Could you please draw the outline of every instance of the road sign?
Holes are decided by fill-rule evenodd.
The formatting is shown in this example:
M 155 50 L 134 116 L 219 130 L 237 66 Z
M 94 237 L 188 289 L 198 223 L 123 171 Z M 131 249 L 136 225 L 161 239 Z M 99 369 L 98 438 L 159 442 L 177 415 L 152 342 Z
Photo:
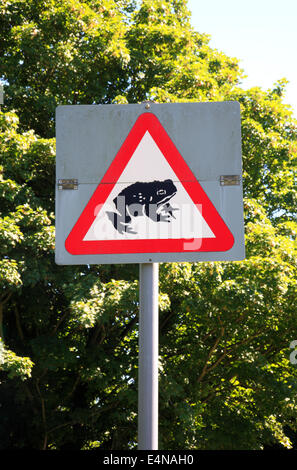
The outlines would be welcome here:
M 244 258 L 239 105 L 234 102 L 220 103 L 153 104 L 149 106 L 142 105 L 64 106 L 57 108 L 57 177 L 56 200 L 56 262 L 60 264 L 122 263 L 133 262 L 231 260 Z
M 73 255 L 90 254 L 166 252 L 201 251 L 225 251 L 231 248 L 234 242 L 233 236 L 159 121 L 153 113 L 143 113 L 138 118 L 116 156 L 66 240 L 65 246 L 67 251 Z

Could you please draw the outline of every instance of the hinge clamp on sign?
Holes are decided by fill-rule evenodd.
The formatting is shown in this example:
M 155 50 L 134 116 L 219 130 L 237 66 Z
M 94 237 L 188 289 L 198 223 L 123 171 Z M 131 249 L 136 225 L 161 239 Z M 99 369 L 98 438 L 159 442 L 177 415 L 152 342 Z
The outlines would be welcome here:
M 77 190 L 78 188 L 78 180 L 76 179 L 59 179 L 58 182 L 58 190 Z
M 223 186 L 227 186 L 240 185 L 240 175 L 221 175 L 220 178 L 220 185 Z

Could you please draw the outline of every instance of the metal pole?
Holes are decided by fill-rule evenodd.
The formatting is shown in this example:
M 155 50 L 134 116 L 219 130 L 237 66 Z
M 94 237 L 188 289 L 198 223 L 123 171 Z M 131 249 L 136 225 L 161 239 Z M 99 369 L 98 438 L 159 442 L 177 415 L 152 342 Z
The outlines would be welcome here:
M 159 267 L 158 263 L 144 263 L 140 265 L 140 284 L 139 335 L 139 377 L 138 400 L 138 450 L 158 450 L 158 353 L 159 333 L 158 310 L 158 293 Z

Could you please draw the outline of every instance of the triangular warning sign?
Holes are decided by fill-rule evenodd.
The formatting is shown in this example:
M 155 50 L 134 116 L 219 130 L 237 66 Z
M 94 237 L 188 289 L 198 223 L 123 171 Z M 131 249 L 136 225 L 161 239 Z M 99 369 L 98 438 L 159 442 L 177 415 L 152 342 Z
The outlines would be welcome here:
M 126 139 L 66 240 L 65 245 L 68 252 L 74 255 L 91 254 L 116 254 L 131 253 L 221 251 L 229 250 L 234 245 L 234 237 L 155 115 L 151 113 L 145 113 L 139 116 Z

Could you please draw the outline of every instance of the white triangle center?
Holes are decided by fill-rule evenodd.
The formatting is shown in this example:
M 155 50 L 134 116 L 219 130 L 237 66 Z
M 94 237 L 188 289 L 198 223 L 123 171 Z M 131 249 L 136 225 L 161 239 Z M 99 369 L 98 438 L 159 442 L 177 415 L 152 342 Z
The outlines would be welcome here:
M 97 207 L 95 211 L 96 217 L 83 240 L 88 241 L 102 240 L 175 239 L 190 239 L 215 238 L 214 234 L 204 219 L 200 208 L 194 203 L 148 131 L 144 135 L 120 177 L 102 207 Z

